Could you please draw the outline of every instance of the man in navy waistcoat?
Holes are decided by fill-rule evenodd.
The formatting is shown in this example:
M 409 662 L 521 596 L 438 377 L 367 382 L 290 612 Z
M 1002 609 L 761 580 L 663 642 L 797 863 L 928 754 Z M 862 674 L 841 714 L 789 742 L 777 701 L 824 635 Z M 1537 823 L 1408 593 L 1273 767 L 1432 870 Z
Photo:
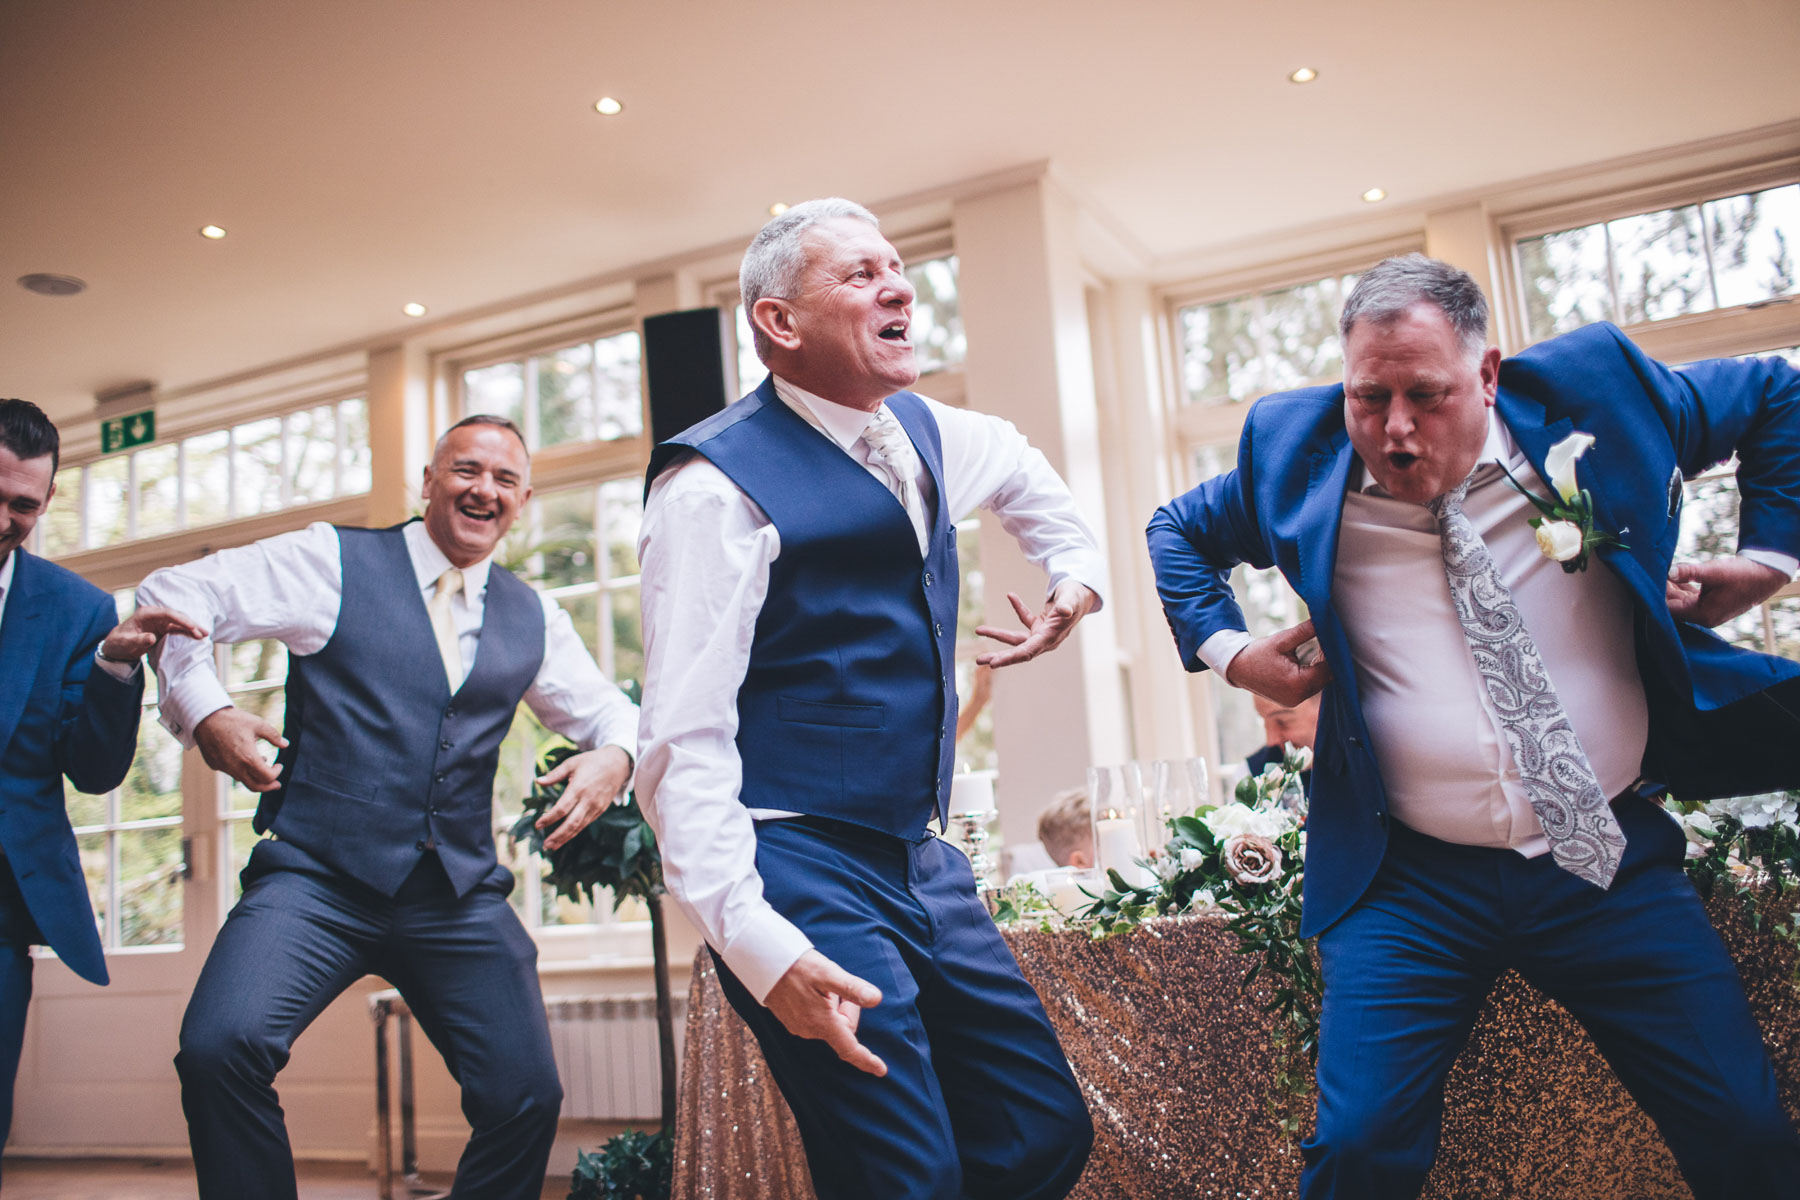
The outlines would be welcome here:
M 1148 528 L 1158 587 L 1184 663 L 1286 705 L 1324 688 L 1313 761 L 1302 933 L 1318 936 L 1324 975 L 1317 1130 L 1303 1147 L 1306 1200 L 1417 1196 L 1437 1151 L 1444 1080 L 1495 977 L 1512 967 L 1582 1022 L 1623 1083 L 1654 1120 L 1701 1200 L 1800 1195 L 1800 1150 L 1737 974 L 1682 870 L 1683 832 L 1651 799 L 1666 786 L 1690 800 L 1800 786 L 1800 663 L 1729 645 L 1710 630 L 1782 589 L 1800 561 L 1800 374 L 1777 358 L 1661 366 L 1604 323 L 1546 341 L 1505 362 L 1487 342 L 1487 300 L 1465 271 L 1414 254 L 1385 261 L 1362 276 L 1342 312 L 1346 383 L 1267 396 L 1249 411 L 1236 467 L 1162 507 Z M 1684 482 L 1737 453 L 1740 553 L 1673 568 Z M 1228 580 L 1236 563 L 1279 567 L 1312 614 L 1300 627 L 1252 640 Z M 1506 475 L 1547 501 L 1591 497 L 1590 529 L 1530 525 L 1538 512 Z M 1576 1154 L 1586 1142 L 1579 1128 L 1544 1131 Z M 1316 632 L 1324 661 L 1299 652 Z
M 183 617 L 143 608 L 117 627 L 113 598 L 66 569 L 30 554 L 23 545 L 53 500 L 60 439 L 56 428 L 38 407 L 23 399 L 0 399 L 0 1150 L 10 1131 L 13 1087 L 21 1054 L 33 972 L 30 946 L 48 944 L 72 971 L 98 985 L 109 980 L 65 799 L 63 779 L 89 795 L 109 792 L 124 782 L 134 757 L 144 678 L 137 659 L 166 631 L 201 632 Z
M 366 973 L 381 975 L 396 987 L 462 1088 L 462 1110 L 473 1128 L 451 1194 L 462 1199 L 538 1198 L 562 1100 L 536 970 L 536 947 L 506 899 L 514 877 L 495 857 L 492 806 L 498 750 L 520 702 L 582 749 L 543 781 L 569 785 L 542 821 L 551 849 L 571 838 L 618 795 L 630 775 L 636 708 L 600 672 L 563 611 L 491 560 L 495 548 L 530 496 L 530 456 L 515 425 L 498 417 L 472 416 L 449 429 L 423 474 L 424 520 L 378 531 L 316 525 L 151 575 L 138 596 L 197 617 L 219 642 L 272 637 L 290 654 L 283 730 L 232 706 L 214 670 L 212 639 L 171 638 L 160 656 L 162 722 L 186 745 L 199 744 L 207 763 L 262 795 L 253 825 L 263 834 L 242 874 L 243 894 L 215 941 L 185 1016 L 176 1063 L 203 1200 L 295 1197 L 292 1155 L 273 1082 L 295 1039 L 330 1002 Z M 273 765 L 260 755 L 259 740 L 281 748 Z
M 659 836 L 669 890 L 712 947 L 727 997 L 752 1028 L 797 1121 L 820 1200 L 1032 1200 L 1065 1196 L 1082 1170 L 1093 1136 L 1086 1107 L 1040 1004 L 976 895 L 968 858 L 926 830 L 948 799 L 956 718 L 954 667 L 958 585 L 954 521 L 979 506 L 991 510 L 1049 576 L 1048 602 L 1038 614 L 1012 598 L 1027 631 L 983 630 L 1013 646 L 980 660 L 1004 667 L 1055 647 L 1096 604 L 1104 565 L 1062 482 L 1010 423 L 935 403 L 904 390 L 918 378 L 909 331 L 913 290 L 872 215 L 846 200 L 798 204 L 763 227 L 744 258 L 740 283 L 758 354 L 772 374 L 752 393 L 653 452 L 640 548 L 646 657 L 639 796 Z

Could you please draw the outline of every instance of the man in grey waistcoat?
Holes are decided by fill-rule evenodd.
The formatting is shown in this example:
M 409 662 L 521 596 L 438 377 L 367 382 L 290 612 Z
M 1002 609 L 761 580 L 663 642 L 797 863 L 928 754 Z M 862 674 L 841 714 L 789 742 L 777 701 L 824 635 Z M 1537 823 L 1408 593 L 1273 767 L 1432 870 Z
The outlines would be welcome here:
M 424 473 L 424 519 L 381 531 L 316 525 L 151 575 L 138 599 L 189 614 L 212 639 L 171 638 L 160 657 L 162 723 L 186 745 L 198 744 L 208 764 L 262 795 L 254 825 L 263 834 L 243 872 L 243 894 L 217 937 L 183 1021 L 177 1065 L 202 1200 L 296 1197 L 292 1155 L 273 1082 L 295 1039 L 328 1004 L 365 973 L 383 976 L 398 989 L 462 1088 L 462 1108 L 473 1129 L 451 1192 L 457 1198 L 538 1200 L 561 1100 L 536 971 L 536 947 L 507 901 L 514 877 L 495 857 L 491 804 L 498 751 L 519 701 L 581 749 L 544 780 L 568 785 L 542 822 L 552 849 L 573 836 L 618 796 L 630 775 L 637 710 L 598 669 L 565 613 L 492 561 L 493 550 L 530 497 L 530 455 L 511 421 L 476 415 L 449 429 Z M 283 730 L 232 706 L 215 672 L 212 640 L 279 639 L 290 651 Z M 271 765 L 258 742 L 280 748 Z

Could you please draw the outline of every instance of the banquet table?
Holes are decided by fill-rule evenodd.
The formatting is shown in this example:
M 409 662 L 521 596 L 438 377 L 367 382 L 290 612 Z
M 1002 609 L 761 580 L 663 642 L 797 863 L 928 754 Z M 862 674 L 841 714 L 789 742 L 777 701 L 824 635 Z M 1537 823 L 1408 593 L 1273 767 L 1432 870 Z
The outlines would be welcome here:
M 1241 985 L 1249 962 L 1217 915 L 1156 919 L 1126 934 L 1095 942 L 1082 931 L 1013 926 L 1003 932 L 1059 1033 L 1095 1123 L 1096 1146 L 1074 1195 L 1077 1200 L 1185 1200 L 1296 1195 L 1300 1165 L 1298 1139 L 1311 1129 L 1312 1092 L 1285 1098 L 1275 1087 L 1265 982 Z M 1514 974 L 1498 982 L 1448 1080 L 1442 1148 L 1424 1195 L 1439 1200 L 1492 1197 L 1646 1200 L 1690 1196 L 1666 1148 L 1572 1018 Z M 673 1192 L 677 1200 L 813 1200 L 796 1129 L 750 1033 L 723 997 L 711 957 L 702 948 L 691 985 Z M 1793 946 L 1750 924 L 1736 898 L 1720 896 L 1709 904 L 1714 922 L 1737 962 L 1774 1060 L 1778 1086 L 1791 1116 L 1800 1112 L 1800 1018 Z M 1282 1131 L 1282 1116 L 1299 1116 L 1299 1136 Z

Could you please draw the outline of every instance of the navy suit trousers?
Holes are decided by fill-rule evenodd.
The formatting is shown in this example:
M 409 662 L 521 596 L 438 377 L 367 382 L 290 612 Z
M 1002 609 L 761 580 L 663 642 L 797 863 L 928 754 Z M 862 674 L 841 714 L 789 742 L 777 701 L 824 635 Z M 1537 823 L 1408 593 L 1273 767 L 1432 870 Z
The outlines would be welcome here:
M 1736 971 L 1681 866 L 1686 842 L 1677 824 L 1651 802 L 1629 794 L 1614 803 L 1629 846 L 1611 888 L 1603 891 L 1560 869 L 1548 854 L 1528 859 L 1512 851 L 1450 845 L 1395 824 L 1381 869 L 1356 908 L 1319 938 L 1325 981 L 1318 1072 L 1318 1131 L 1304 1146 L 1303 1200 L 1402 1200 L 1419 1194 L 1437 1151 L 1444 1081 L 1494 980 L 1510 967 L 1580 1020 L 1624 1085 L 1657 1125 L 1698 1200 L 1800 1196 L 1800 1141 L 1781 1107 L 1769 1059 Z M 1572 1153 L 1585 1140 L 1571 1130 Z
M 861 1014 L 857 1037 L 889 1067 L 879 1080 L 843 1063 L 823 1041 L 796 1038 L 720 963 L 724 993 L 752 1030 L 797 1121 L 818 1200 L 1058 1200 L 1072 1189 L 1086 1161 L 1094 1133 L 1085 1104 L 1042 1006 L 976 895 L 970 864 L 962 852 L 934 837 L 910 842 L 826 819 L 808 817 L 758 823 L 757 867 L 769 902 L 839 966 L 881 989 L 881 1004 Z
M 4 1148 L 9 1133 L 13 1107 L 13 1089 L 22 1051 L 25 1024 L 32 986 L 33 961 L 30 955 L 30 946 L 43 940 L 26 906 L 8 860 L 0 856 L 0 1151 Z
M 562 1100 L 536 970 L 536 948 L 506 899 L 506 888 L 485 883 L 458 899 L 436 856 L 429 853 L 392 899 L 321 865 L 287 842 L 264 841 L 255 848 L 245 874 L 245 888 L 207 959 L 184 1019 L 176 1061 L 202 1200 L 292 1200 L 296 1195 L 292 1155 L 273 1082 L 297 1037 L 329 1003 L 365 974 L 380 974 L 397 988 L 462 1089 L 462 1108 L 473 1132 L 459 1164 L 452 1195 L 460 1200 L 539 1200 Z

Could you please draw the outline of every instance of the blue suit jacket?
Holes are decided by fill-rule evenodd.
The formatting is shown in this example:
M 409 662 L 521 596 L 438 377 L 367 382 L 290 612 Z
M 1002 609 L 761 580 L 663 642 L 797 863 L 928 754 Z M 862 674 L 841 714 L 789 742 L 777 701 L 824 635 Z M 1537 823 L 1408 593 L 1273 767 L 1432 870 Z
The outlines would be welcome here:
M 1501 365 L 1498 414 L 1541 476 L 1548 448 L 1576 429 L 1598 439 L 1578 466 L 1578 481 L 1593 494 L 1597 525 L 1627 543 L 1600 551 L 1599 561 L 1622 579 L 1634 599 L 1638 660 L 1652 716 L 1644 773 L 1690 800 L 1800 785 L 1800 663 L 1731 647 L 1710 631 L 1671 619 L 1663 586 L 1679 533 L 1680 480 L 1739 454 L 1740 543 L 1800 556 L 1800 374 L 1778 359 L 1709 361 L 1675 372 L 1648 358 L 1615 328 L 1603 323 L 1545 342 Z M 1315 746 L 1303 932 L 1320 933 L 1357 902 L 1380 864 L 1387 838 L 1387 798 L 1361 709 L 1347 635 L 1331 597 L 1340 518 L 1353 452 L 1344 423 L 1342 385 L 1271 395 L 1251 408 L 1235 467 L 1159 509 L 1147 531 L 1160 595 L 1187 669 L 1202 670 L 1197 648 L 1214 632 L 1246 627 L 1227 580 L 1234 565 L 1277 566 L 1306 603 L 1335 678 L 1324 694 Z
M 135 756 L 143 674 L 124 684 L 92 665 L 96 645 L 117 622 L 113 598 L 69 571 L 18 549 L 13 581 L 0 624 L 0 841 L 32 916 L 46 940 L 69 967 L 91 981 L 104 984 L 109 979 L 65 803 L 63 776 L 85 793 L 103 793 L 121 784 Z

